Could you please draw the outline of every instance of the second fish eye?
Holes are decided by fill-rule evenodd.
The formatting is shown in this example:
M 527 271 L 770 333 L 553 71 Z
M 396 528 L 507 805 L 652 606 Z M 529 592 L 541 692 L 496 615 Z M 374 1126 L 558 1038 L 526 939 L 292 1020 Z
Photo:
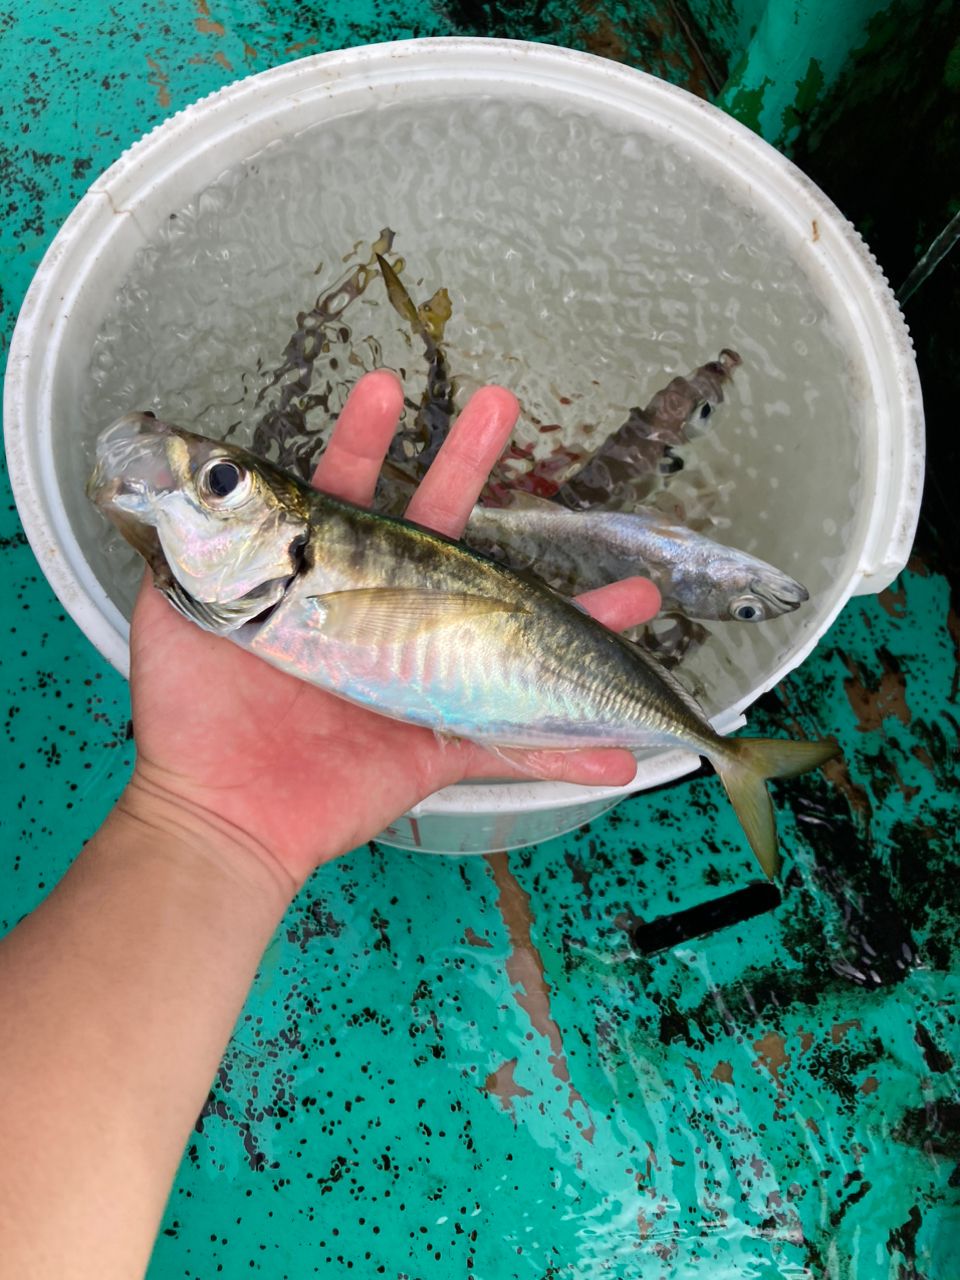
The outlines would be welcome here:
M 248 475 L 239 465 L 231 461 L 221 459 L 209 463 L 202 471 L 200 477 L 201 487 L 206 497 L 216 500 L 223 500 L 236 494 L 243 487 Z
M 743 621 L 755 621 L 760 619 L 762 615 L 761 609 L 754 603 L 748 600 L 741 600 L 734 603 L 731 610 L 733 616 L 736 620 Z

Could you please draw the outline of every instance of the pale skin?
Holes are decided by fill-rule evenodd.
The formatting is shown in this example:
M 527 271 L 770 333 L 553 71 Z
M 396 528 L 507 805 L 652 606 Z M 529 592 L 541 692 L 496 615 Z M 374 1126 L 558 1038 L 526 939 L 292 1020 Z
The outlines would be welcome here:
M 440 742 L 431 732 L 384 719 L 280 673 L 242 650 L 189 624 L 146 583 L 136 605 L 131 637 L 131 689 L 137 757 L 132 777 L 114 810 L 48 898 L 0 943 L 0 1133 L 0 1280 L 109 1280 L 143 1275 L 181 1154 L 269 939 L 292 898 L 315 867 L 375 836 L 398 815 L 442 786 L 470 777 L 504 776 L 504 761 L 469 743 Z M 409 518 L 456 538 L 514 426 L 518 406 L 509 391 L 489 386 L 472 397 L 408 508 Z M 392 374 L 380 370 L 357 383 L 313 479 L 318 488 L 368 506 L 402 406 L 401 386 Z M 527 753 L 523 773 L 590 784 L 627 784 L 636 772 L 631 754 L 617 750 Z M 652 618 L 660 601 L 652 584 L 632 578 L 580 598 L 584 607 L 611 628 L 624 628 Z

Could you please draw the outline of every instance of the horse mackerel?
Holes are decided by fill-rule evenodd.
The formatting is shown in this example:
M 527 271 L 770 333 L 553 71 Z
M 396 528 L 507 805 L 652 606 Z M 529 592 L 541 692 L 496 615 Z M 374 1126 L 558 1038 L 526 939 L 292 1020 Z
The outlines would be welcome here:
M 519 574 L 439 534 L 323 495 L 234 445 L 206 439 L 143 414 L 129 414 L 101 433 L 88 494 L 153 568 L 156 584 L 178 610 L 203 628 L 228 637 L 281 670 L 392 718 L 493 746 L 514 748 L 683 747 L 712 760 L 757 857 L 768 877 L 778 868 L 774 816 L 764 780 L 813 769 L 837 753 L 834 743 L 723 738 L 714 731 L 691 696 L 641 648 L 601 625 L 532 575 Z

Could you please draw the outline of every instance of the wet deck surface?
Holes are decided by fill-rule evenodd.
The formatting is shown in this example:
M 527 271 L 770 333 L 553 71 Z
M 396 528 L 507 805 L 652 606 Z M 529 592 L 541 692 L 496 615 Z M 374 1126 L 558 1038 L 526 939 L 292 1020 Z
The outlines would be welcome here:
M 528 851 L 471 860 L 429 858 L 366 847 L 316 874 L 289 912 L 269 951 L 179 1173 L 151 1270 L 152 1279 L 229 1274 L 446 1277 L 680 1276 L 954 1277 L 960 1225 L 958 658 L 960 632 L 942 556 L 927 549 L 881 597 L 854 600 L 811 659 L 750 716 L 757 731 L 837 735 L 845 761 L 778 792 L 779 825 L 788 854 L 782 903 L 742 923 L 645 957 L 631 947 L 634 926 L 742 886 L 754 871 L 716 780 L 704 777 L 631 800 L 581 832 Z M 45 248 L 88 183 L 142 133 L 179 107 L 239 76 L 309 52 L 380 39 L 478 30 L 474 6 L 352 4 L 343 17 L 311 16 L 288 3 L 156 4 L 150 13 L 124 0 L 109 10 L 25 4 L 0 14 L 2 47 L 0 343 L 5 354 L 19 304 Z M 127 688 L 60 610 L 26 545 L 6 486 L 0 522 L 3 613 L 0 924 L 7 928 L 36 904 L 108 811 L 132 764 Z M 536 35 L 634 62 L 707 93 L 715 89 L 715 63 L 675 25 L 656 31 L 641 6 L 523 6 L 493 34 Z

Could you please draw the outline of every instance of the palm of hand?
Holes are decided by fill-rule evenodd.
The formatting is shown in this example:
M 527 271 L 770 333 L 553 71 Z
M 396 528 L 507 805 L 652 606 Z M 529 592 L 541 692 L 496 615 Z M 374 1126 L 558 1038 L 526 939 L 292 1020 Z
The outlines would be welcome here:
M 468 776 L 502 776 L 510 770 L 494 756 L 471 744 L 442 742 L 429 731 L 384 718 L 280 672 L 226 640 L 206 633 L 181 617 L 146 583 L 136 604 L 131 633 L 131 680 L 139 775 L 155 786 L 243 833 L 299 883 L 316 864 L 370 838 L 406 809 L 441 787 Z M 491 466 L 500 455 L 516 418 L 516 403 L 508 393 L 490 387 L 476 395 L 459 418 L 408 510 L 409 517 L 452 536 L 458 536 Z M 361 379 L 350 398 L 314 478 L 319 487 L 353 501 L 368 504 L 403 402 L 394 376 L 381 372 Z M 623 783 L 633 777 L 633 758 L 621 751 L 537 752 L 534 767 L 541 776 L 586 782 Z M 612 626 L 626 626 L 650 618 L 657 608 L 657 593 L 648 583 L 633 580 L 583 598 L 590 611 Z
M 200 630 L 178 616 L 148 584 L 138 599 L 133 629 L 134 713 L 140 762 L 157 782 L 245 832 L 300 879 L 311 871 L 320 850 L 331 857 L 369 838 L 416 801 L 464 775 L 477 751 L 466 744 L 444 744 L 428 731 L 381 717 L 278 671 L 237 646 Z

